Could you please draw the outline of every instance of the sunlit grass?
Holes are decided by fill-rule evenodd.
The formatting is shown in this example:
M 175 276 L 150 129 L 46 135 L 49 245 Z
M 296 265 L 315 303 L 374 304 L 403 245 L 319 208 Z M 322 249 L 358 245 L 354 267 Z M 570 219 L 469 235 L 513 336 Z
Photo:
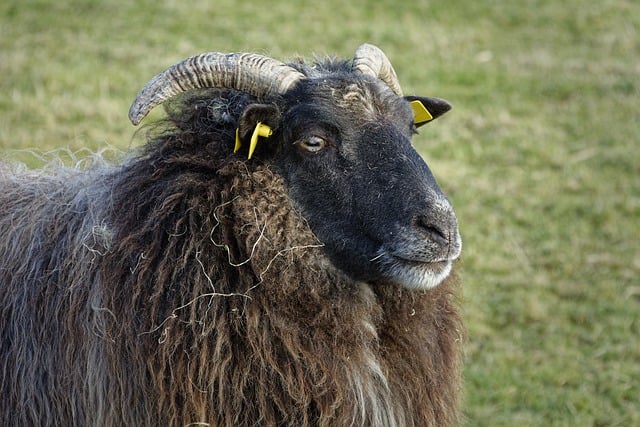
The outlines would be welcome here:
M 141 142 L 126 117 L 130 100 L 149 77 L 181 58 L 205 51 L 253 51 L 283 58 L 329 54 L 348 56 L 364 40 L 380 45 L 392 59 L 406 92 L 447 98 L 455 110 L 423 130 L 416 143 L 457 208 L 465 244 L 462 275 L 465 283 L 464 310 L 468 328 L 465 411 L 469 426 L 640 426 L 640 127 L 638 121 L 640 86 L 640 3 L 629 0 L 580 1 L 527 0 L 519 2 L 428 2 L 364 1 L 286 2 L 180 1 L 152 2 L 5 0 L 0 7 L 0 154 L 38 166 L 42 160 L 30 151 L 46 152 L 63 148 L 77 155 L 111 146 L 124 150 Z

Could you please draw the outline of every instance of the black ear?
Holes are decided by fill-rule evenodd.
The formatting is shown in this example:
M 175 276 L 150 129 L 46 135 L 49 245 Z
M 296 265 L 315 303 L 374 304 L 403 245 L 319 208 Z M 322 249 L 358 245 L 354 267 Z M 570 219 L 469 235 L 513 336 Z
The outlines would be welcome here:
M 417 128 L 439 117 L 451 109 L 452 105 L 443 99 L 426 97 L 410 96 L 405 96 L 405 99 L 411 103 L 414 111 L 415 122 L 414 123 Z
M 240 117 L 238 123 L 238 133 L 240 138 L 243 142 L 249 138 L 253 132 L 258 122 L 259 122 L 268 126 L 274 131 L 277 129 L 280 123 L 281 115 L 279 110 L 275 104 L 250 104 L 245 108 Z
M 280 124 L 281 115 L 276 105 L 272 104 L 249 104 L 242 113 L 238 121 L 238 126 L 236 130 L 236 137 L 234 153 L 239 151 L 243 145 L 248 146 L 248 158 L 251 158 L 261 138 L 266 138 L 270 137 Z

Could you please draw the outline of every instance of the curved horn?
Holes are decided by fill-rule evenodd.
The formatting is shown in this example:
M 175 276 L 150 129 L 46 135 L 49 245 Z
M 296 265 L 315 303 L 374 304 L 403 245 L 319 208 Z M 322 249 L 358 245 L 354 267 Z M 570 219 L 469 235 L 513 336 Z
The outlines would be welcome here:
M 357 49 L 353 60 L 352 69 L 363 74 L 377 78 L 385 82 L 397 95 L 402 96 L 402 90 L 396 74 L 389 60 L 382 50 L 375 46 L 370 44 L 363 44 Z
M 284 93 L 305 76 L 293 68 L 279 61 L 261 55 L 246 53 L 221 53 L 211 52 L 191 57 L 175 64 L 156 76 L 146 84 L 138 94 L 131 106 L 129 112 L 129 119 L 135 125 L 139 124 L 152 108 L 172 97 L 191 89 L 204 88 L 230 88 L 246 92 L 255 96 L 262 96 Z

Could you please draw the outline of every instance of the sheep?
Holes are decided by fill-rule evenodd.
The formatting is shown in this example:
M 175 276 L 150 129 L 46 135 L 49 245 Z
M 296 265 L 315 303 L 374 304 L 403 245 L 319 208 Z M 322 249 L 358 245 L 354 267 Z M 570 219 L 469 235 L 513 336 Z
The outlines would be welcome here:
M 139 150 L 112 164 L 98 158 L 90 168 L 53 167 L 29 171 L 9 164 L 0 165 L 0 228 L 3 238 L 0 255 L 0 425 L 273 426 L 448 426 L 459 423 L 463 326 L 458 305 L 459 281 L 452 267 L 462 251 L 455 211 L 410 141 L 417 128 L 449 111 L 451 105 L 438 98 L 404 96 L 388 57 L 377 47 L 366 44 L 357 49 L 353 60 L 323 59 L 286 63 L 251 53 L 207 53 L 184 60 L 156 76 L 141 91 L 130 109 L 130 120 L 137 125 L 153 107 L 164 103 L 167 117 L 147 127 L 147 141 Z

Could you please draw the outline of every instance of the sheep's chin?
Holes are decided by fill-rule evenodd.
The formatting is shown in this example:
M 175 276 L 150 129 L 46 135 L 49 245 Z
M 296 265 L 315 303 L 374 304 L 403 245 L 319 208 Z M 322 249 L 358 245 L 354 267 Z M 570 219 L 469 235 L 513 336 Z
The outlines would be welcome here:
M 431 289 L 439 285 L 442 281 L 448 277 L 452 269 L 452 261 L 448 260 L 428 263 L 420 263 L 402 260 L 394 257 L 387 259 L 380 263 L 383 274 L 387 279 L 392 282 L 413 290 L 424 290 Z

